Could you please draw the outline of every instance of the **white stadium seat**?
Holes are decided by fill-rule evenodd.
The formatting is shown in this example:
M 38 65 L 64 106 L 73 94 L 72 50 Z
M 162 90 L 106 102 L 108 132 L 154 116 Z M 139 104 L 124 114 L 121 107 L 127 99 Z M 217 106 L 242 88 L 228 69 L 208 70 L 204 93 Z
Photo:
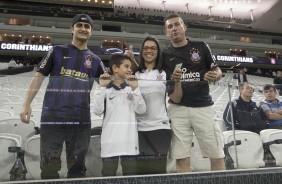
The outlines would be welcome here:
M 25 148 L 25 162 L 27 169 L 28 173 L 27 174 L 27 179 L 41 179 L 40 159 L 40 135 L 35 135 L 27 140 Z M 64 144 L 61 157 L 62 162 L 61 165 L 61 169 L 59 172 L 60 177 L 62 178 L 66 178 L 67 176 L 67 169 L 65 149 L 65 144 Z
M 234 168 L 240 169 L 257 168 L 264 167 L 265 165 L 264 161 L 263 160 L 263 155 L 264 155 L 262 142 L 260 137 L 258 134 L 248 131 L 239 130 L 235 130 L 235 136 L 237 147 L 236 145 L 238 160 L 238 166 L 236 163 L 236 159 L 235 148 L 234 144 L 233 131 L 231 130 L 223 132 L 226 155 L 226 156 L 230 155 L 234 163 Z
M 17 159 L 17 153 L 15 152 L 9 152 L 8 149 L 10 147 L 20 147 L 21 145 L 21 137 L 16 135 L 8 134 L 4 133 L 0 133 L 0 151 L 1 149 L 0 156 L 0 181 L 6 181 L 10 180 L 10 172 Z
M 260 133 L 263 144 L 265 149 L 269 149 L 274 158 L 275 158 L 276 166 L 282 166 L 282 130 L 274 129 L 265 129 L 267 130 L 262 130 Z
M 35 122 L 32 120 L 30 120 L 29 124 L 24 123 L 23 124 L 19 118 L 8 118 L 6 119 L 0 120 L 0 133 L 8 133 L 15 134 L 21 136 L 22 140 L 22 145 L 26 145 L 25 144 L 28 138 L 32 137 L 36 133 L 35 128 Z
M 13 116 L 15 117 L 19 117 L 23 107 L 23 104 L 21 103 L 16 103 L 12 102 L 10 103 L 0 104 L 0 110 L 6 110 L 11 111 L 13 112 Z
M 41 121 L 41 116 L 42 110 L 40 109 L 41 110 L 36 109 L 32 109 L 31 116 L 30 118 L 35 122 L 35 126 L 38 127 L 40 127 Z
M 13 117 L 13 111 L 8 110 L 4 110 L 0 109 L 0 120 L 9 118 Z

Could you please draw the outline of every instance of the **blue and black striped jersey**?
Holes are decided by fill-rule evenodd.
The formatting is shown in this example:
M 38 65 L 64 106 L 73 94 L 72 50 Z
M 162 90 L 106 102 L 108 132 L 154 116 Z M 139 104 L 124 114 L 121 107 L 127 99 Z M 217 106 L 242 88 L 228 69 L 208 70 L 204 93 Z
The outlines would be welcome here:
M 42 112 L 42 117 L 52 117 L 52 119 L 57 118 L 58 122 L 63 121 L 67 121 L 90 122 L 90 92 L 94 82 L 94 78 L 99 78 L 100 75 L 106 71 L 101 59 L 88 49 L 84 50 L 80 50 L 73 45 L 65 46 L 54 46 L 46 55 L 42 60 L 37 70 L 39 72 L 46 76 L 50 75 L 49 82 L 45 94 Z

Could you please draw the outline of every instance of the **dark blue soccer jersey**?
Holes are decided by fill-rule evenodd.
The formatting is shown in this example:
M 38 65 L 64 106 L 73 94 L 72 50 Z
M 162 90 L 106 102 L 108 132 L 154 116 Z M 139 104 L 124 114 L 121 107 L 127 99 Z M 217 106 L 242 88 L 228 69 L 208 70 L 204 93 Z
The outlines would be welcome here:
M 106 70 L 100 58 L 91 52 L 89 49 L 85 50 L 79 50 L 73 45 L 69 45 L 67 46 L 54 46 L 46 55 L 42 60 L 37 70 L 39 72 L 46 76 L 50 75 L 49 82 L 45 94 L 42 112 L 42 117 L 58 118 L 58 122 L 63 121 L 78 121 L 82 122 L 85 121 L 90 122 L 90 92 L 94 82 L 94 78 L 98 78 Z

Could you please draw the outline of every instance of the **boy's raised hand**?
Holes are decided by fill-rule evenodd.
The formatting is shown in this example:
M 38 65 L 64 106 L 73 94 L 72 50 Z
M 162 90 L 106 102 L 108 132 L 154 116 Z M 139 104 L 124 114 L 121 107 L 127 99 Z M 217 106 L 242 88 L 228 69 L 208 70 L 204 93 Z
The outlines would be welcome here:
M 108 85 L 111 81 L 111 75 L 107 73 L 103 73 L 105 74 L 101 74 L 99 78 L 99 83 L 101 87 L 105 87 L 108 86 Z
M 127 81 L 128 85 L 132 88 L 133 92 L 138 86 L 138 81 L 135 75 L 128 75 L 127 77 Z

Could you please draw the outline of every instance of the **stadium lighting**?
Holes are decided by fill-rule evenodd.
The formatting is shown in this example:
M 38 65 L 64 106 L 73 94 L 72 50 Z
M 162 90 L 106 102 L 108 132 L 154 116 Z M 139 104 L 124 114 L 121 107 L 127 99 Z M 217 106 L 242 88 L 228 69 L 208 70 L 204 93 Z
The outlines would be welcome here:
M 166 10 L 165 5 L 166 1 L 162 1 L 163 9 L 164 12 Z
M 254 21 L 253 10 L 252 8 L 250 11 L 251 20 Z
M 189 4 L 188 3 L 184 6 L 186 6 L 187 13 L 191 12 L 189 10 Z

